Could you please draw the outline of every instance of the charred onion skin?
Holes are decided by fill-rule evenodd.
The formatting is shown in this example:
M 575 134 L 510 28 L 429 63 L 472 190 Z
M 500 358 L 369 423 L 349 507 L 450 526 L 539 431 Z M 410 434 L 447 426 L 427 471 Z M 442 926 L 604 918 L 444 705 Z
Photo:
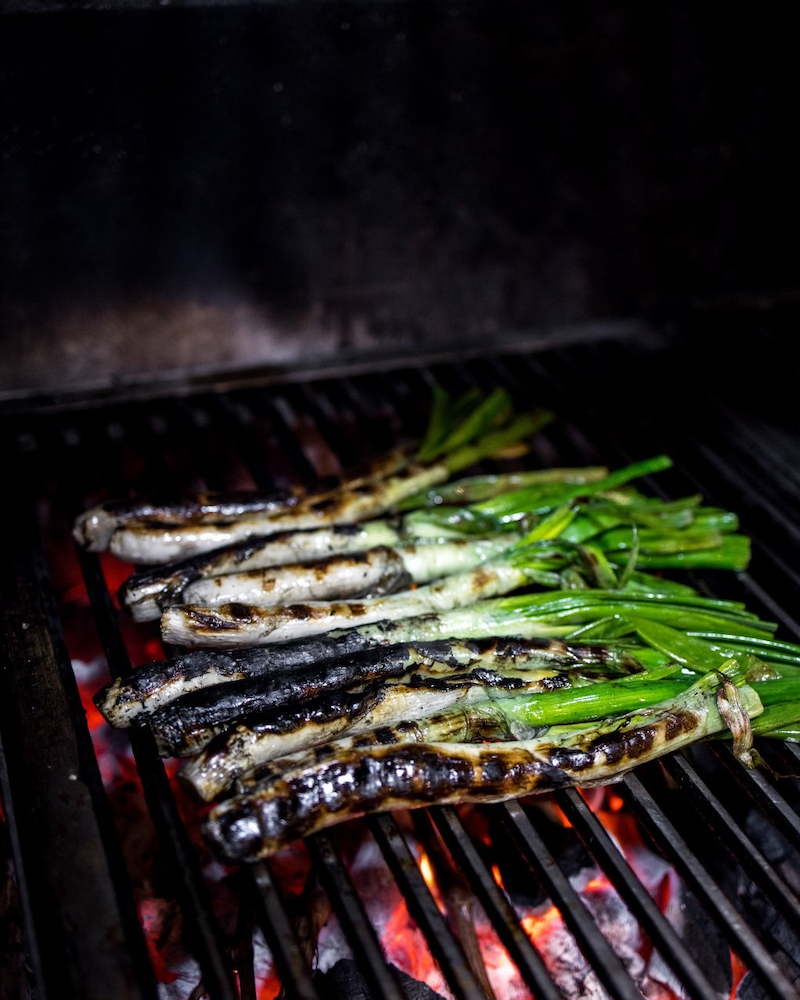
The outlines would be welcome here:
M 559 673 L 552 669 L 538 669 L 528 682 L 517 676 L 505 676 L 479 667 L 455 674 L 449 679 L 427 672 L 396 680 L 381 680 L 332 696 L 297 703 L 259 716 L 247 717 L 216 735 L 181 771 L 182 782 L 201 800 L 212 801 L 252 768 L 295 752 L 322 747 L 342 734 L 361 740 L 367 739 L 371 733 L 379 733 L 381 743 L 399 742 L 398 735 L 419 742 L 426 740 L 419 733 L 418 718 L 440 718 L 442 713 L 455 708 L 467 713 L 475 702 L 485 708 L 492 695 L 522 691 L 532 694 L 569 688 L 582 679 L 573 673 Z M 187 728 L 181 740 L 199 744 L 204 733 Z M 463 729 L 463 722 L 451 723 L 453 731 Z M 448 739 L 457 742 L 467 737 L 450 735 Z M 510 728 L 506 726 L 507 739 L 513 738 Z
M 397 550 L 382 545 L 362 552 L 333 556 L 310 563 L 292 563 L 277 567 L 215 577 L 193 583 L 186 588 L 185 599 L 187 603 L 213 606 L 234 601 L 238 603 L 249 602 L 270 606 L 284 601 L 328 599 L 342 597 L 353 599 L 390 594 L 409 587 L 413 583 Z
M 236 780 L 262 766 L 264 757 L 261 750 L 264 745 L 282 740 L 285 754 L 312 746 L 318 749 L 327 740 L 335 740 L 347 733 L 354 723 L 362 719 L 380 698 L 381 684 L 377 683 L 357 691 L 336 692 L 333 696 L 314 700 L 302 706 L 292 706 L 274 711 L 256 719 L 248 719 L 220 733 L 197 754 L 185 762 L 178 774 L 181 784 L 197 801 L 210 803 L 228 790 Z M 300 736 L 296 744 L 287 745 L 287 739 L 298 732 Z M 277 753 L 269 758 L 270 764 Z
M 127 727 L 141 714 L 151 714 L 168 703 L 204 689 L 257 678 L 279 678 L 346 657 L 362 657 L 367 663 L 379 663 L 382 657 L 391 660 L 401 648 L 407 654 L 413 648 L 421 655 L 437 662 L 465 665 L 476 660 L 494 659 L 506 664 L 537 659 L 544 665 L 585 664 L 610 664 L 623 671 L 634 672 L 642 668 L 636 658 L 601 644 L 569 644 L 556 639 L 535 638 L 527 639 L 509 638 L 465 640 L 438 640 L 388 645 L 365 650 L 361 642 L 352 643 L 353 635 L 339 638 L 326 637 L 311 643 L 289 644 L 279 647 L 259 647 L 225 650 L 196 650 L 167 661 L 156 661 L 138 668 L 129 677 L 116 679 L 96 694 L 95 703 L 106 719 L 116 727 Z
M 213 809 L 204 828 L 205 837 L 220 856 L 231 863 L 252 862 L 265 858 L 293 841 L 353 817 L 378 811 L 467 801 L 490 802 L 563 787 L 571 782 L 566 772 L 516 747 L 501 751 L 431 744 L 409 744 L 354 750 L 317 766 L 313 771 L 290 773 L 265 790 L 234 798 Z
M 370 686 L 364 701 L 364 712 L 383 697 L 369 694 L 372 684 L 383 684 L 387 695 L 391 682 L 403 678 L 409 688 L 452 693 L 454 700 L 473 689 L 502 691 L 549 690 L 570 686 L 569 675 L 541 677 L 541 667 L 535 669 L 529 681 L 522 673 L 506 675 L 480 666 L 459 670 L 455 661 L 447 661 L 447 649 L 423 651 L 413 647 L 395 647 L 390 651 L 370 651 L 369 655 L 342 659 L 299 671 L 286 677 L 267 680 L 255 679 L 224 687 L 204 689 L 168 704 L 141 720 L 153 733 L 160 751 L 164 756 L 187 756 L 201 750 L 216 736 L 241 721 L 247 722 L 249 717 L 263 717 L 278 709 L 288 721 L 290 707 L 297 707 L 296 719 L 305 716 L 304 706 L 325 697 L 347 692 L 364 685 Z M 333 705 L 329 720 L 333 723 L 338 715 Z
M 309 498 L 304 488 L 294 487 L 266 493 L 244 491 L 212 494 L 200 494 L 180 501 L 112 500 L 85 511 L 76 519 L 73 534 L 76 541 L 91 551 L 100 551 L 109 548 L 113 534 L 119 530 L 130 529 L 147 533 L 200 526 L 221 527 L 249 517 L 286 511 L 307 498 L 309 506 L 336 493 L 337 489 Z M 362 470 L 354 470 L 349 479 L 338 488 L 339 492 L 356 491 L 400 471 L 408 463 L 412 453 L 409 446 L 400 446 L 373 460 Z
M 261 789 L 231 799 L 212 809 L 204 831 L 210 843 L 229 862 L 248 862 L 267 857 L 291 842 L 348 819 L 377 811 L 461 802 L 492 803 L 555 790 L 575 784 L 589 785 L 615 781 L 641 760 L 666 751 L 680 738 L 689 735 L 700 725 L 692 712 L 674 712 L 651 724 L 597 738 L 592 734 L 574 746 L 538 744 L 534 752 L 523 742 L 488 744 L 407 744 L 355 748 L 305 767 L 297 767 Z
M 675 699 L 641 711 L 612 717 L 604 722 L 575 727 L 553 727 L 530 739 L 489 743 L 443 743 L 419 742 L 353 747 L 351 743 L 329 744 L 325 753 L 315 752 L 280 762 L 261 786 L 220 803 L 210 811 L 203 831 L 212 847 L 229 862 L 251 862 L 267 857 L 293 841 L 356 816 L 384 810 L 461 802 L 490 803 L 580 784 L 585 787 L 617 781 L 633 767 L 727 728 L 716 704 L 722 676 L 711 671 Z M 749 716 L 760 715 L 764 709 L 754 689 L 738 688 Z
M 403 676 L 409 671 L 435 661 L 406 647 L 399 646 L 390 651 L 376 650 L 366 657 L 346 658 L 306 669 L 283 677 L 272 677 L 266 684 L 259 678 L 221 687 L 200 690 L 165 706 L 147 717 L 146 722 L 163 753 L 182 757 L 197 751 L 215 735 L 232 725 L 244 715 L 265 712 L 299 702 L 316 699 L 327 693 L 333 695 L 357 684 Z
M 155 661 L 138 668 L 127 678 L 117 678 L 99 692 L 94 699 L 98 708 L 111 724 L 120 727 L 131 725 L 132 717 L 142 709 L 146 709 L 157 700 L 161 703 L 211 685 L 260 677 L 275 676 L 288 669 L 297 669 L 355 652 L 364 651 L 367 643 L 348 636 L 341 639 L 326 637 L 312 643 L 303 642 L 286 645 L 279 650 L 258 647 L 224 650 L 199 649 L 165 661 Z
M 311 600 L 353 599 L 385 595 L 475 566 L 511 548 L 519 536 L 512 532 L 486 538 L 404 540 L 388 521 L 372 521 L 344 532 L 343 525 L 270 537 L 237 552 L 237 546 L 211 554 L 215 557 L 204 561 L 198 558 L 164 568 L 164 573 L 139 573 L 130 578 L 119 591 L 120 604 L 138 621 L 156 620 L 165 608 L 178 604 L 214 607 L 230 603 L 272 606 Z
M 255 537 L 286 530 L 305 530 L 333 524 L 352 524 L 380 516 L 393 508 L 396 503 L 414 491 L 444 482 L 450 473 L 446 464 L 423 465 L 411 463 L 385 479 L 347 484 L 324 493 L 295 497 L 291 503 L 243 513 L 239 517 L 220 520 L 191 521 L 174 526 L 133 519 L 119 525 L 105 518 L 102 509 L 86 512 L 76 525 L 74 533 L 77 541 L 95 552 L 107 547 L 120 558 L 135 563 L 153 564 L 190 557 Z
M 193 525 L 222 525 L 229 524 L 249 515 L 269 513 L 293 507 L 304 493 L 300 489 L 266 494 L 246 493 L 212 494 L 200 495 L 180 502 L 154 501 L 111 501 L 87 510 L 76 519 L 73 534 L 76 541 L 91 551 L 101 551 L 107 549 L 114 532 L 126 526 L 132 526 L 154 532 Z
M 543 410 L 515 416 L 508 392 L 497 390 L 473 405 L 469 413 L 458 406 L 443 419 L 441 413 L 432 415 L 428 433 L 421 447 L 402 446 L 369 463 L 366 474 L 348 478 L 336 487 L 318 493 L 270 497 L 264 510 L 251 495 L 257 509 L 240 509 L 235 517 L 214 512 L 185 519 L 181 504 L 165 506 L 162 517 L 150 518 L 156 506 L 146 503 L 112 503 L 93 508 L 80 516 L 74 526 L 75 541 L 95 552 L 108 548 L 121 559 L 140 564 L 165 563 L 278 531 L 314 529 L 324 525 L 353 524 L 393 511 L 401 501 L 447 481 L 451 475 L 539 430 L 552 420 L 552 414 Z
M 134 573 L 120 587 L 118 595 L 120 603 L 137 620 L 153 620 L 158 618 L 163 607 L 179 602 L 186 587 L 198 580 L 231 573 L 264 568 L 337 554 L 363 550 L 365 533 L 360 525 L 333 525 L 317 531 L 285 531 L 249 538 L 242 542 Z M 388 535 L 386 541 L 399 541 L 399 536 Z
M 289 670 L 297 670 L 358 652 L 367 653 L 366 644 L 345 636 L 340 640 L 324 636 L 319 642 L 288 644 L 279 650 L 260 647 L 225 650 L 196 650 L 166 661 L 154 661 L 139 668 L 126 678 L 117 678 L 99 692 L 94 699 L 98 708 L 112 725 L 123 727 L 130 725 L 136 715 L 203 688 L 225 683 L 277 676 Z
M 182 646 L 227 648 L 237 645 L 249 646 L 293 641 L 359 625 L 410 618 L 472 605 L 479 600 L 507 593 L 523 586 L 529 580 L 525 570 L 509 564 L 500 556 L 473 569 L 450 575 L 435 583 L 379 598 L 364 598 L 358 601 L 311 601 L 268 607 L 230 603 L 212 607 L 181 605 L 165 608 L 161 620 L 161 632 L 164 642 Z

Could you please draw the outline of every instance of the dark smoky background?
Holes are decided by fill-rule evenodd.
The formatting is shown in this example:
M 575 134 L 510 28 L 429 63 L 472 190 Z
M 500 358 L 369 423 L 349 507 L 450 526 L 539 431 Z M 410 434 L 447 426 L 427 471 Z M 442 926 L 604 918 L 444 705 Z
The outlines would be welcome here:
M 258 368 L 295 368 L 325 362 L 620 335 L 690 329 L 698 350 L 725 351 L 767 315 L 781 332 L 773 347 L 791 339 L 798 292 L 795 42 L 787 10 L 690 3 L 532 3 L 525 0 L 300 2 L 248 4 L 105 3 L 78 5 L 35 0 L 9 0 L 0 21 L 0 218 L 2 222 L 0 392 L 51 391 Z

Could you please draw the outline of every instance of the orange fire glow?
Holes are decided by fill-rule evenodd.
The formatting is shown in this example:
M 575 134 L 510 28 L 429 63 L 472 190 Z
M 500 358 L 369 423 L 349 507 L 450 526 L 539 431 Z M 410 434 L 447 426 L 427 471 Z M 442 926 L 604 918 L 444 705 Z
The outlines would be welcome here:
M 495 882 L 501 889 L 505 890 L 505 888 L 501 873 L 498 864 L 492 864 L 491 869 L 492 876 Z
M 381 942 L 388 960 L 412 977 L 431 986 L 432 989 L 441 990 L 442 986 L 441 974 L 427 946 L 424 937 L 414 923 L 409 914 L 404 900 L 400 900 L 384 929 Z
M 551 906 L 544 914 L 540 915 L 523 917 L 521 921 L 522 927 L 533 942 L 555 924 L 561 920 L 561 914 L 557 907 Z
M 436 885 L 430 861 L 426 853 L 422 852 L 418 862 L 421 873 L 426 884 L 431 891 L 435 891 Z
M 738 955 L 731 951 L 732 985 L 730 996 L 731 1000 L 735 1000 L 742 981 L 748 970 L 741 960 Z

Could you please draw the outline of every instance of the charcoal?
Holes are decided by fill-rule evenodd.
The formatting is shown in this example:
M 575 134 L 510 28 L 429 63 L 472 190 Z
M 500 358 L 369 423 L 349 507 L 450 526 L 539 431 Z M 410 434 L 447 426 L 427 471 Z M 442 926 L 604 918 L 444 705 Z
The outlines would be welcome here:
M 356 962 L 351 959 L 340 959 L 325 973 L 318 973 L 314 979 L 322 1000 L 374 1000 Z M 394 971 L 406 1000 L 444 1000 L 441 996 L 425 984 L 394 967 Z
M 760 928 L 760 936 L 790 981 L 800 990 L 800 939 L 798 928 L 794 927 L 768 902 L 749 885 L 745 885 L 745 889 L 740 895 L 742 911 L 752 926 Z M 737 992 L 737 1000 L 757 1000 L 771 995 L 751 973 L 744 977 Z
M 722 997 L 730 996 L 732 985 L 732 973 L 730 957 L 730 946 L 721 930 L 691 893 L 685 891 L 682 898 L 682 925 L 679 930 L 680 937 L 689 954 L 699 965 L 712 988 Z
M 752 972 L 748 972 L 742 980 L 736 993 L 736 1000 L 772 1000 L 775 994 L 766 987 L 756 978 Z M 800 976 L 790 980 L 795 988 L 800 993 Z
M 500 811 L 489 812 L 488 821 L 493 849 L 487 859 L 488 863 L 497 865 L 504 885 L 513 887 L 510 891 L 516 905 L 528 908 L 536 908 L 549 903 L 549 895 L 541 885 L 525 859 L 520 853 L 513 838 L 504 823 Z M 548 849 L 553 855 L 562 871 L 569 877 L 576 876 L 583 871 L 596 869 L 595 863 L 580 841 L 575 830 L 551 819 L 544 810 L 535 805 L 530 814 L 536 828 Z
M 786 861 L 795 853 L 787 840 L 765 815 L 754 809 L 749 811 L 744 823 L 745 832 L 773 866 L 778 866 Z

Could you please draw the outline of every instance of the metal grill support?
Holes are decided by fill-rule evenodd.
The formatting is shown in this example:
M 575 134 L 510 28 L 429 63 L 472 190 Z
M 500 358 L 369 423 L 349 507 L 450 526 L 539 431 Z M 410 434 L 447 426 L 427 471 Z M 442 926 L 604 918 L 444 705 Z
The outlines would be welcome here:
M 108 495 L 227 488 L 245 481 L 262 489 L 325 478 L 354 459 L 379 452 L 423 419 L 432 383 L 457 391 L 501 383 L 516 393 L 520 404 L 543 403 L 557 410 L 570 388 L 571 412 L 534 442 L 533 456 L 541 465 L 620 463 L 666 449 L 679 460 L 670 489 L 702 492 L 737 510 L 736 491 L 752 488 L 734 449 L 686 441 L 675 427 L 666 438 L 657 415 L 648 410 L 633 427 L 591 393 L 574 392 L 586 360 L 578 349 L 551 356 L 500 358 L 284 386 L 250 387 L 178 400 L 126 403 L 57 416 L 21 415 L 6 425 L 11 448 L 18 449 L 34 494 L 27 503 L 16 498 L 5 522 L 25 525 L 12 539 L 8 565 L 0 574 L 0 611 L 4 640 L 0 726 L 7 773 L 3 794 L 25 911 L 35 986 L 46 998 L 99 996 L 151 1000 L 156 990 L 82 712 L 32 520 L 37 505 L 65 524 L 80 507 Z M 687 838 L 676 812 L 696 800 L 705 834 L 718 830 L 736 870 L 793 925 L 798 923 L 800 905 L 783 878 L 743 833 L 731 796 L 743 797 L 796 848 L 800 845 L 800 823 L 795 807 L 767 773 L 744 773 L 722 747 L 706 755 L 719 778 L 710 784 L 693 759 L 675 757 L 666 768 L 683 793 L 680 801 L 665 783 L 661 767 L 646 768 L 624 782 L 624 793 L 640 822 L 770 996 L 798 1000 L 785 954 L 778 960 L 761 928 L 740 913 L 703 863 L 702 847 Z M 254 970 L 233 969 L 249 953 L 220 930 L 206 880 L 151 739 L 139 733 L 133 741 L 139 772 L 182 910 L 188 944 L 211 1000 L 251 1000 Z M 708 1000 L 720 994 L 704 965 L 666 919 L 579 793 L 564 792 L 556 799 L 575 832 L 691 997 Z M 442 842 L 534 996 L 554 1000 L 561 992 L 521 924 L 515 885 L 499 886 L 486 847 L 470 833 L 454 807 L 429 811 Z M 487 808 L 511 830 L 525 878 L 544 885 L 583 952 L 612 998 L 638 1000 L 640 990 L 590 917 L 560 863 L 544 846 L 537 813 L 515 804 Z M 402 827 L 391 815 L 367 822 L 408 906 L 456 1000 L 484 997 L 485 990 L 419 871 Z M 309 842 L 310 862 L 335 911 L 354 958 L 375 1000 L 398 1000 L 403 994 L 394 969 L 389 966 L 333 836 L 318 835 Z M 249 897 L 239 933 L 246 933 L 251 908 L 260 924 L 288 996 L 319 1000 L 320 991 L 274 867 L 259 863 L 246 875 Z M 749 492 L 747 507 L 755 528 L 765 527 L 755 569 L 736 584 L 757 610 L 768 609 L 790 632 L 795 622 L 781 601 L 796 585 L 786 552 L 776 562 L 773 514 L 793 523 L 786 491 L 767 485 L 764 508 Z M 80 564 L 94 612 L 95 628 L 113 674 L 127 672 L 131 664 L 100 562 L 94 555 L 80 554 Z M 789 745 L 780 752 L 796 770 L 800 753 Z M 588 356 L 595 378 L 604 360 L 595 348 Z

